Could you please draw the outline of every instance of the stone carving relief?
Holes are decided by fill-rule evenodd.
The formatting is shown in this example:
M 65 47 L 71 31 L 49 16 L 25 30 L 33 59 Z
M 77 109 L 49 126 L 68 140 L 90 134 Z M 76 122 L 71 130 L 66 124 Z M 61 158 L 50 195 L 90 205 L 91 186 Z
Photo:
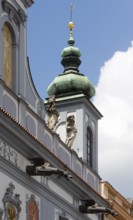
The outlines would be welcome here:
M 7 142 L 1 139 L 0 140 L 0 156 L 4 157 L 5 159 L 11 162 L 15 165 L 18 166 L 17 161 L 18 163 L 18 156 L 16 152 L 11 148 Z
M 14 194 L 14 191 L 15 187 L 12 182 L 8 185 L 10 186 L 6 189 L 6 191 L 2 200 L 4 208 L 3 211 L 1 208 L 0 211 L 0 220 L 2 220 L 2 215 L 3 217 L 3 219 L 10 220 L 18 220 L 19 218 L 19 214 L 21 210 L 21 206 L 20 195 L 18 194 Z
M 27 213 L 27 220 L 39 220 L 39 210 L 38 205 L 35 199 L 35 196 L 32 194 L 30 198 L 28 199 L 27 204 L 27 211 L 26 209 Z
M 56 111 L 55 101 L 55 97 L 54 95 L 52 96 L 48 99 L 47 105 L 46 103 L 46 108 L 48 115 L 47 126 L 52 130 L 54 129 L 58 121 L 59 114 L 57 110 Z
M 67 117 L 66 128 L 66 139 L 65 143 L 70 149 L 72 147 L 74 140 L 76 136 L 77 130 L 75 124 L 75 119 L 74 115 L 71 115 Z

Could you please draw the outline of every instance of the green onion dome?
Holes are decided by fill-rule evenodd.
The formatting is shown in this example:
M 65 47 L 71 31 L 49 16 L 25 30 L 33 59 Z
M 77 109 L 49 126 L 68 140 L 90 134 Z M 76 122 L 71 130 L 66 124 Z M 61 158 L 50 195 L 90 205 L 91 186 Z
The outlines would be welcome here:
M 95 89 L 94 87 L 89 80 L 84 74 L 80 73 L 79 72 L 78 68 L 81 63 L 80 58 L 81 54 L 79 49 L 73 46 L 75 42 L 72 36 L 72 28 L 70 30 L 70 37 L 68 41 L 68 47 L 64 48 L 61 54 L 62 55 L 62 59 L 61 63 L 64 67 L 64 71 L 63 73 L 58 75 L 48 87 L 47 91 L 49 96 L 55 95 L 56 96 L 61 95 L 66 96 L 71 93 L 71 94 L 80 93 L 84 93 L 89 98 L 91 98 L 95 93 Z M 70 27 L 75 27 L 71 21 Z

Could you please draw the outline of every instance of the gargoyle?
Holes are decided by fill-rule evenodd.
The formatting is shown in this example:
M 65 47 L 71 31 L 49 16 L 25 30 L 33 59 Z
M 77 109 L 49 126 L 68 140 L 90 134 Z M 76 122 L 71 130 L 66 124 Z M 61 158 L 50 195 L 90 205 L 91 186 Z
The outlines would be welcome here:
M 114 209 L 113 209 L 110 207 L 104 207 L 100 206 L 96 203 L 95 202 L 94 200 L 81 200 L 81 204 L 82 203 L 79 207 L 79 211 L 84 214 L 88 214 L 89 213 L 93 214 L 100 213 L 111 214 L 112 216 L 116 216 L 117 214 Z
M 60 169 L 50 166 L 51 165 L 47 162 L 46 162 L 41 158 L 30 158 L 32 159 L 28 159 L 30 160 L 32 165 L 30 165 L 26 166 L 26 171 L 28 175 L 33 176 L 49 176 L 54 174 L 58 175 L 62 177 L 64 177 L 68 180 L 72 178 L 72 177 L 68 172 L 68 171 L 64 169 Z

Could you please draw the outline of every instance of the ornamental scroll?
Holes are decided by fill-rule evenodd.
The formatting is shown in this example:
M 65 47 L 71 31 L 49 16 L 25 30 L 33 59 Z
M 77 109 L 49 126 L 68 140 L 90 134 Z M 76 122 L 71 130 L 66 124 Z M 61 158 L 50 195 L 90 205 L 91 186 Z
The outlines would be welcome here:
M 4 196 L 2 200 L 4 207 L 4 209 L 0 209 L 0 220 L 4 219 L 9 220 L 17 220 L 19 219 L 19 215 L 21 210 L 21 206 L 20 195 L 16 193 L 14 194 L 15 187 L 12 182 L 11 182 L 7 188 L 5 192 Z

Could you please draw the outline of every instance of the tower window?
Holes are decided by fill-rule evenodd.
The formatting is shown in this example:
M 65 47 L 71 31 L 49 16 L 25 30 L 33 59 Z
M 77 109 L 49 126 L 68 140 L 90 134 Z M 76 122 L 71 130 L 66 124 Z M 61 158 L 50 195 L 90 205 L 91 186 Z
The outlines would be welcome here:
M 8 25 L 6 24 L 4 24 L 3 30 L 4 44 L 3 53 L 3 57 L 4 73 L 4 81 L 6 85 L 10 88 L 12 88 L 13 81 L 12 83 L 13 77 L 13 40 L 12 33 Z
M 87 163 L 91 168 L 92 166 L 92 131 L 90 127 L 88 127 L 87 130 Z

